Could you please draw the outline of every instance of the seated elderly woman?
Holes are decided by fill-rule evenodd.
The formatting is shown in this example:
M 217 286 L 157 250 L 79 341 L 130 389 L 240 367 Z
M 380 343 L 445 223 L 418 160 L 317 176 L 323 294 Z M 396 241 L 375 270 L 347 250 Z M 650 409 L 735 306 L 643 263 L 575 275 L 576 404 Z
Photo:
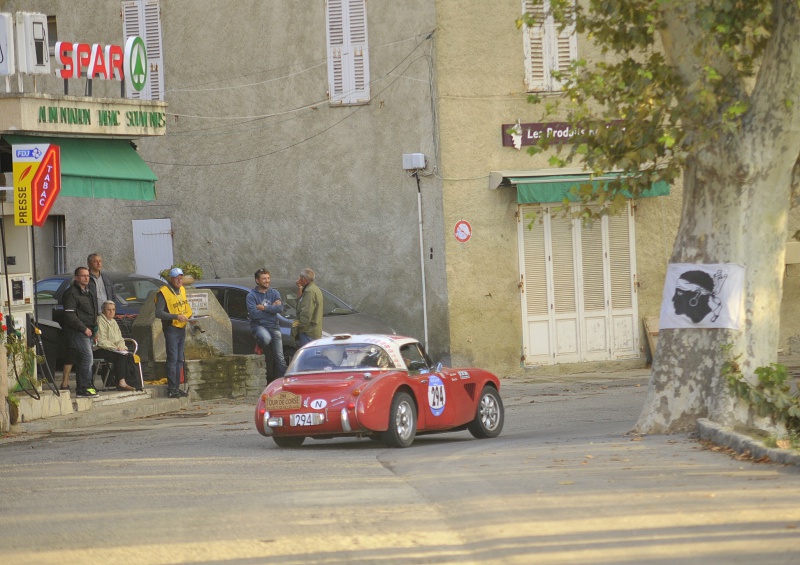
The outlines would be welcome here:
M 97 321 L 98 330 L 96 336 L 96 349 L 93 354 L 95 358 L 104 359 L 112 364 L 112 369 L 116 382 L 117 390 L 125 391 L 142 390 L 141 386 L 134 387 L 127 384 L 126 379 L 134 376 L 136 368 L 133 355 L 129 353 L 119 327 L 114 317 L 116 312 L 116 304 L 112 301 L 105 301 L 102 306 L 102 314 L 98 316 Z

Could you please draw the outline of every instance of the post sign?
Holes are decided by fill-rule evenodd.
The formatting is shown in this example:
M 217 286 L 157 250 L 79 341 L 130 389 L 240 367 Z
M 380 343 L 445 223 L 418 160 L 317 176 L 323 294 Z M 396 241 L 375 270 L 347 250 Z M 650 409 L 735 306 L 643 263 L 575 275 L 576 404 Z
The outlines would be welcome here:
M 59 193 L 61 184 L 60 157 L 60 148 L 56 145 L 44 143 L 40 144 L 24 144 L 12 146 L 14 187 L 14 207 L 15 225 L 42 227 Z

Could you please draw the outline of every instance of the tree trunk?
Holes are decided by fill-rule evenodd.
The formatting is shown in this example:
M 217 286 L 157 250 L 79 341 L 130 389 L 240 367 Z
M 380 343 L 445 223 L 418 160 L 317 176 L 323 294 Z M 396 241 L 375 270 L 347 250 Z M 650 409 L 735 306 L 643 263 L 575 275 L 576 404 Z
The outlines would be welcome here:
M 742 354 L 740 365 L 744 376 L 751 378 L 756 368 L 776 361 L 779 332 L 779 318 L 792 170 L 797 157 L 797 142 L 778 148 L 771 144 L 769 149 L 739 138 L 719 141 L 689 163 L 685 171 L 682 219 L 671 259 L 671 263 L 735 263 L 745 266 L 743 320 L 739 330 L 701 329 L 663 329 L 660 333 L 646 402 L 635 430 L 642 433 L 674 433 L 694 430 L 697 418 L 709 418 L 726 426 L 737 422 L 753 424 L 747 408 L 735 402 L 721 373 L 722 366 L 729 357 L 722 352 L 723 345 L 732 344 L 731 356 Z

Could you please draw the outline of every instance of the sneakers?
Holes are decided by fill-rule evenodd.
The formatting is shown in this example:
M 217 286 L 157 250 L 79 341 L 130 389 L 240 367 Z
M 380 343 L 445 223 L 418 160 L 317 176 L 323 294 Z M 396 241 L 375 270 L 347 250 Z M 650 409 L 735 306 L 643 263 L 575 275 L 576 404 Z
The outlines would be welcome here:
M 177 398 L 188 397 L 188 393 L 182 390 L 178 390 L 176 391 L 172 391 L 168 393 L 168 397 L 171 398 Z
M 76 391 L 76 398 L 96 398 L 100 396 L 94 388 L 88 388 L 83 391 Z

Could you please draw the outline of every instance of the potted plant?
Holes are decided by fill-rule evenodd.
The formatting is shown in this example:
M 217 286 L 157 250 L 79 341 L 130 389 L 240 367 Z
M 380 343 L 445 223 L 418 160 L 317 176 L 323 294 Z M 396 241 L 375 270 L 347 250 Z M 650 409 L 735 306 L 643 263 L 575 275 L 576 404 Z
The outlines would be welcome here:
M 177 262 L 169 268 L 162 270 L 159 274 L 164 280 L 168 279 L 169 272 L 171 269 L 176 267 L 181 269 L 184 274 L 184 285 L 190 285 L 197 280 L 202 279 L 203 271 L 199 265 L 189 262 L 183 262 Z

